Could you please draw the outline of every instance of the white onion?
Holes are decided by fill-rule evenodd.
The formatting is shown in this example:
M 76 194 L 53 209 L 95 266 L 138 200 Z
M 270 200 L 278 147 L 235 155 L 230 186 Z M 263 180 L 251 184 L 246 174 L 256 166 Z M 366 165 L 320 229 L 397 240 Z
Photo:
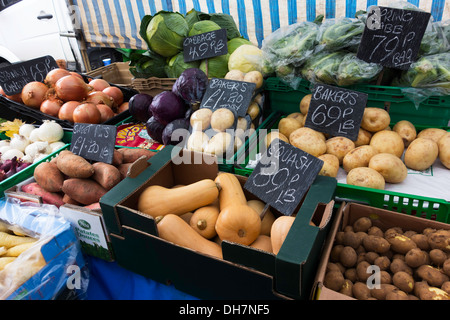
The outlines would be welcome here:
M 35 141 L 37 142 L 32 143 L 25 148 L 25 154 L 30 156 L 33 158 L 35 158 L 39 154 L 41 153 L 46 154 L 50 153 L 48 142 L 39 141 Z
M 11 145 L 10 144 L 10 140 L 0 140 L 0 147 L 7 146 Z
M 24 155 L 24 153 L 19 150 L 15 149 L 11 149 L 2 154 L 1 159 L 3 161 L 17 157 L 17 159 L 21 159 Z
M 19 134 L 26 137 L 27 138 L 29 138 L 31 131 L 33 131 L 35 129 L 34 125 L 24 123 L 26 124 L 21 125 L 19 129 Z
M 56 141 L 58 142 L 54 142 L 49 145 L 49 146 L 51 150 L 51 152 L 54 152 L 58 150 L 66 145 L 65 143 L 61 141 Z
M 39 128 L 35 128 L 35 129 L 31 131 L 28 140 L 29 138 L 30 143 L 37 142 L 35 141 L 40 141 L 39 134 Z
M 49 143 L 58 141 L 62 139 L 64 134 L 64 130 L 63 130 L 62 126 L 53 120 L 44 120 L 43 124 L 39 126 L 39 138 L 41 141 L 45 141 L 49 142 Z
M 34 159 L 29 155 L 24 155 L 22 158 L 22 160 L 23 162 L 32 163 Z
M 24 152 L 25 148 L 29 145 L 29 141 L 25 136 L 18 134 L 14 134 L 14 135 L 10 142 L 10 146 L 15 149 L 19 150 L 22 152 Z
M 11 149 L 12 149 L 9 145 L 5 145 L 5 146 L 0 147 L 0 154 L 3 154 L 7 151 Z
M 35 163 L 39 161 L 48 156 L 47 154 L 42 153 L 38 153 L 35 158 L 34 157 L 33 163 Z

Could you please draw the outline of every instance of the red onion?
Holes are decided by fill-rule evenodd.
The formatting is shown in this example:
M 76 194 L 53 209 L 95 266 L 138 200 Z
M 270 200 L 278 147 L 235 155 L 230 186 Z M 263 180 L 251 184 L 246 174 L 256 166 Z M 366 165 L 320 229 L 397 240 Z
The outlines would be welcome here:
M 43 82 L 33 81 L 26 84 L 23 88 L 21 94 L 21 98 L 24 104 L 32 108 L 39 109 L 42 102 L 46 99 L 46 95 L 48 88 Z
M 69 101 L 74 101 L 72 100 L 79 101 L 85 99 L 88 94 L 93 88 L 87 84 L 80 78 L 74 75 L 69 75 L 63 77 L 56 82 L 55 86 L 55 90 L 57 95 L 59 99 L 63 100 L 64 102 Z

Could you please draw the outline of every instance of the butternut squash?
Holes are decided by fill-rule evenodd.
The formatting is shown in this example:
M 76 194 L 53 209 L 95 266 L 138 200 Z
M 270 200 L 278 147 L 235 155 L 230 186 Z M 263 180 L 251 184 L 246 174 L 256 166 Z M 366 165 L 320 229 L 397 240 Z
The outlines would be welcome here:
M 250 248 L 251 247 L 261 250 L 271 253 L 273 253 L 271 241 L 271 239 L 269 236 L 260 234 L 256 240 L 252 243 L 250 244 Z
M 278 216 L 280 217 L 276 218 L 272 225 L 271 232 L 271 240 L 273 253 L 278 254 L 279 251 L 292 225 L 295 219 L 295 217 L 291 216 Z
M 216 236 L 217 234 L 215 229 L 215 225 L 219 214 L 219 205 L 217 199 L 213 204 L 199 208 L 194 212 L 190 220 L 190 226 L 197 232 L 205 238 L 210 239 Z
M 268 209 L 262 218 L 261 231 L 260 233 L 264 235 L 270 236 L 271 227 L 275 219 L 275 217 L 273 213 Z M 247 206 L 248 205 L 254 209 L 261 216 L 263 211 L 265 207 L 265 205 L 262 201 L 258 200 L 250 200 L 248 201 L 247 202 Z
M 157 228 L 159 237 L 180 246 L 194 250 L 204 254 L 213 256 L 222 260 L 222 252 L 221 248 L 218 244 L 203 237 L 187 224 L 180 216 L 173 214 L 168 214 L 157 219 Z
M 190 220 L 193 214 L 192 212 L 188 212 L 179 216 L 181 217 L 181 218 L 189 224 L 190 222 Z
M 243 190 L 241 185 L 239 181 L 235 175 L 230 173 L 219 173 L 215 180 L 215 182 L 219 185 L 221 189 L 219 193 L 219 205 L 221 211 L 230 205 L 239 204 L 246 205 L 247 201 Z
M 169 214 L 181 215 L 199 208 L 210 204 L 218 198 L 219 192 L 218 186 L 216 184 L 212 179 L 205 179 L 194 183 L 173 189 L 155 185 L 147 187 L 140 195 L 138 201 L 138 210 L 153 217 L 162 216 Z
M 261 220 L 257 212 L 252 208 L 245 204 L 228 205 L 226 208 L 220 211 L 216 224 L 216 232 L 221 239 L 246 245 L 250 245 L 259 236 L 261 228 Z

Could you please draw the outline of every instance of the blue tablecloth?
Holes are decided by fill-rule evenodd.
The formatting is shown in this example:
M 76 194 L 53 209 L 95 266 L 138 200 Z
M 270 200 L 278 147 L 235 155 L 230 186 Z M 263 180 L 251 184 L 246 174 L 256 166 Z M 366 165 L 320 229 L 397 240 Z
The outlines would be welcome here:
M 89 269 L 89 283 L 86 295 L 86 300 L 197 300 L 197 298 L 189 295 L 178 290 L 171 286 L 165 285 L 127 270 L 118 265 L 116 262 L 108 262 L 104 260 L 90 256 L 86 256 Z

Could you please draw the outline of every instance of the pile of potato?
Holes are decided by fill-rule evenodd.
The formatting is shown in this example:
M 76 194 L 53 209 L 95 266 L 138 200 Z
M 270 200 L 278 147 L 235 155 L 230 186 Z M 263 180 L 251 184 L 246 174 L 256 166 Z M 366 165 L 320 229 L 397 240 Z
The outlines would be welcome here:
M 126 177 L 129 166 L 142 156 L 146 156 L 148 160 L 152 156 L 156 153 L 147 149 L 135 148 L 119 148 L 114 151 L 114 155 L 112 164 L 101 162 L 94 162 L 92 163 L 80 156 L 75 154 L 68 150 L 63 150 L 54 158 L 50 161 L 40 163 L 35 169 L 33 176 L 35 181 L 21 186 L 21 191 L 35 195 L 40 196 L 45 204 L 52 204 L 58 207 L 65 204 L 72 204 L 86 207 L 90 209 L 100 209 L 99 201 L 102 196 Z
M 360 300 L 450 300 L 450 230 L 425 228 L 421 233 L 413 231 L 405 231 L 398 227 L 394 227 L 383 230 L 372 224 L 372 220 L 367 217 L 361 217 L 351 225 L 347 225 L 343 230 L 338 232 L 334 240 L 333 247 L 330 254 L 324 281 L 325 287 Z M 378 288 L 371 289 L 368 284 L 373 285 L 375 278 L 371 266 L 376 266 L 380 269 L 379 276 L 380 284 Z
M 450 169 L 450 133 L 440 128 L 428 128 L 418 132 L 412 123 L 406 120 L 396 123 L 393 129 L 389 127 L 391 119 L 388 112 L 380 108 L 366 107 L 362 119 L 357 140 L 353 141 L 345 137 L 340 136 L 330 137 L 323 133 L 304 126 L 309 106 L 311 95 L 307 95 L 300 102 L 300 112 L 292 113 L 279 121 L 278 130 L 269 133 L 266 137 L 267 146 L 276 138 L 287 142 L 324 161 L 320 175 L 336 177 L 340 166 L 347 172 L 347 184 L 379 189 L 384 189 L 386 183 L 400 183 L 406 179 L 408 169 L 422 171 L 428 169 L 438 158 L 445 167 Z

